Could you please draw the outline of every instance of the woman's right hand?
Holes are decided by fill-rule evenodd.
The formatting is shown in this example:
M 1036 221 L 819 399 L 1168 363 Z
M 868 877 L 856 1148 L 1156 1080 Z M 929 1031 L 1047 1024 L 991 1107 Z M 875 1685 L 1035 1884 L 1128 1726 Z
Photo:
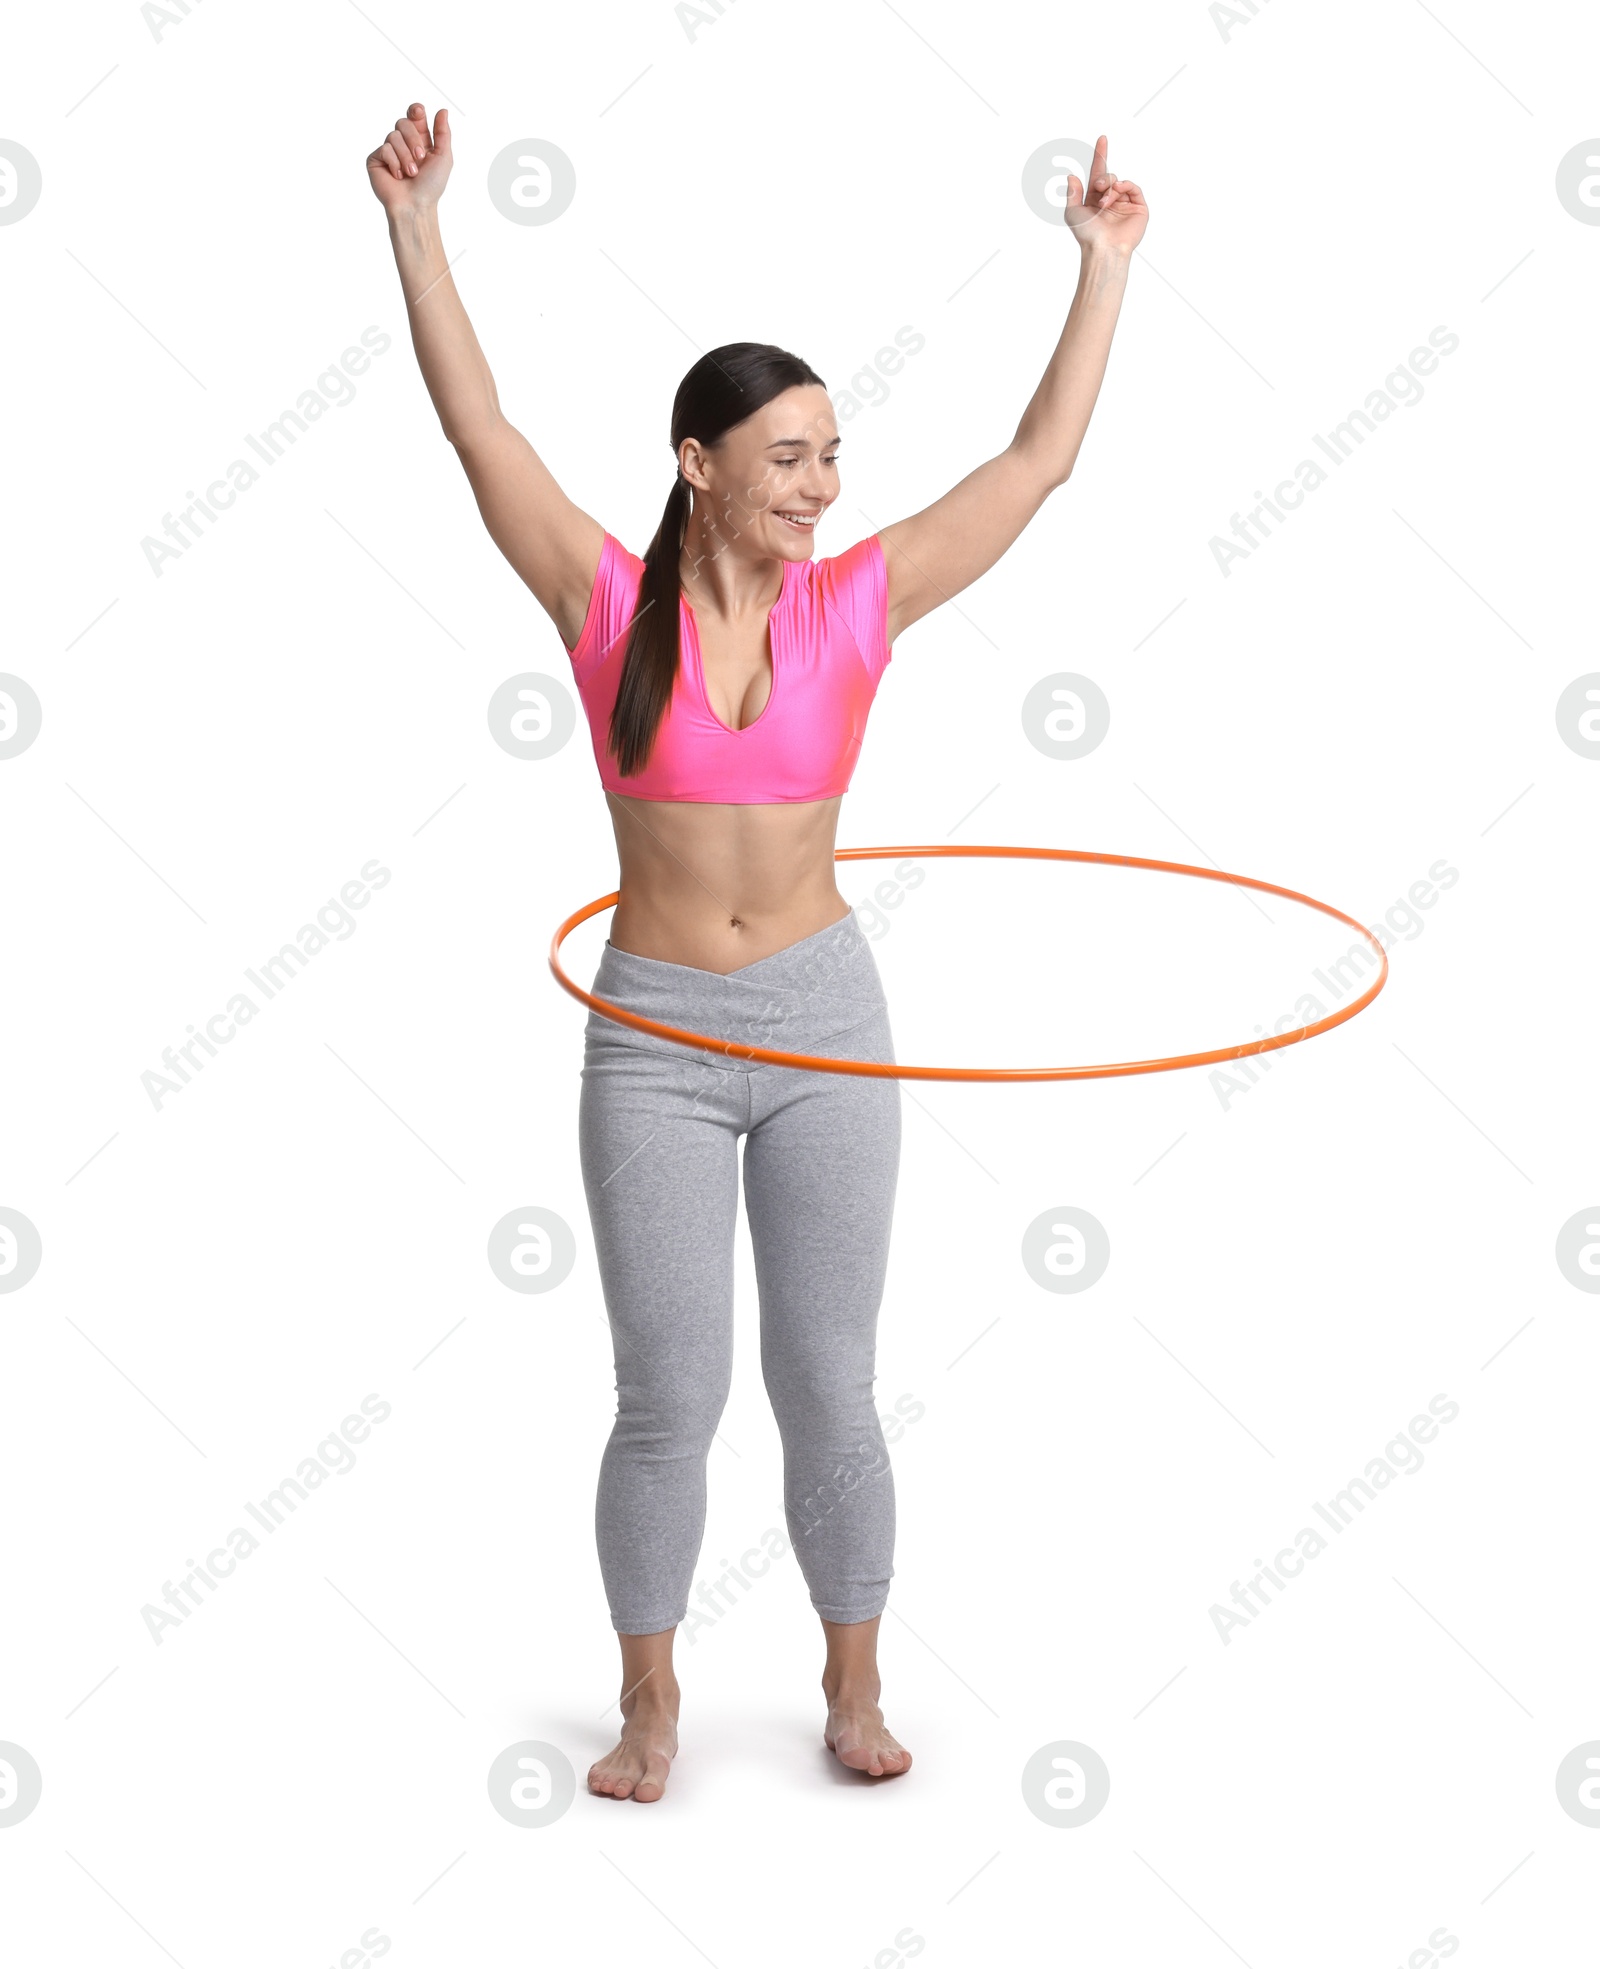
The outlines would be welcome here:
M 371 186 L 388 214 L 434 207 L 445 186 L 452 163 L 451 141 L 446 109 L 438 110 L 431 139 L 424 105 L 414 102 L 386 139 L 366 160 Z

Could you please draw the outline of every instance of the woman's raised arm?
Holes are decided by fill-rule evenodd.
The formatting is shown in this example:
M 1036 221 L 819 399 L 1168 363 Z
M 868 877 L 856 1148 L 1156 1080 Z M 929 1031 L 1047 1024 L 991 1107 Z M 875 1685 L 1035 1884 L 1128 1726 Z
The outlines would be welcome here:
M 458 453 L 490 536 L 553 620 L 569 651 L 579 638 L 603 543 L 603 527 L 568 498 L 526 439 L 502 416 L 494 380 L 448 269 L 438 223 L 437 204 L 451 170 L 451 141 L 446 110 L 438 110 L 431 135 L 423 104 L 413 103 L 386 139 L 366 160 L 370 183 L 386 213 L 418 364 L 446 437 Z
M 1047 496 L 1070 476 L 1102 382 L 1132 253 L 1143 233 L 1149 212 L 1139 187 L 1106 171 L 1106 137 L 1097 140 L 1087 193 L 1075 175 L 1070 175 L 1064 216 L 1083 253 L 1078 286 L 1058 344 L 1007 449 L 981 465 L 929 507 L 880 531 L 886 563 L 890 643 L 908 626 L 984 574 L 1014 542 Z

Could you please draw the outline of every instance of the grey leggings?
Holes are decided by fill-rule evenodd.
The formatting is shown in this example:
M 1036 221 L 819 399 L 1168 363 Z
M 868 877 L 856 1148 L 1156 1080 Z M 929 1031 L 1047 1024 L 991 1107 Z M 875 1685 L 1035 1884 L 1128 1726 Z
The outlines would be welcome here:
M 707 1456 L 731 1385 L 738 1139 L 744 1135 L 743 1182 L 759 1292 L 762 1371 L 781 1434 L 788 1533 L 818 1614 L 841 1624 L 873 1619 L 886 1605 L 894 1534 L 894 1486 L 874 1397 L 875 1327 L 885 1276 L 900 1145 L 899 1082 L 744 1062 L 719 1051 L 683 1047 L 591 1013 L 586 1027 L 579 1123 L 580 1155 L 616 1366 L 617 1418 L 600 1467 L 596 1520 L 600 1564 L 614 1628 L 632 1634 L 661 1632 L 683 1621 L 705 1525 Z M 894 1061 L 885 997 L 869 944 L 854 915 L 726 976 L 605 947 L 592 988 L 597 995 L 657 1020 L 722 1039 L 830 1057 Z

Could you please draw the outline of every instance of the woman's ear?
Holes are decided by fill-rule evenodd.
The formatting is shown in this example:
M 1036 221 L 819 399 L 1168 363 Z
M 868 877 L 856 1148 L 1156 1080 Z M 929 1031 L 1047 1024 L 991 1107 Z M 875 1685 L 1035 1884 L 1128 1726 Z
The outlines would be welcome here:
M 696 440 L 689 439 L 684 441 L 679 453 L 679 474 L 690 487 L 709 493 L 711 488 L 705 467 L 705 452 Z

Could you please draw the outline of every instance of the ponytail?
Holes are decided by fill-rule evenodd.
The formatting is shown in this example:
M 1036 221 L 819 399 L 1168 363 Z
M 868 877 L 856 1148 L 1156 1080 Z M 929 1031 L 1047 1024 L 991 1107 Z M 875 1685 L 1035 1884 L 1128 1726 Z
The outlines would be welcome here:
M 644 767 L 661 721 L 669 708 L 680 660 L 681 547 L 691 503 L 690 488 L 680 472 L 667 499 L 660 526 L 647 547 L 631 635 L 611 719 L 609 741 L 621 778 L 632 777 Z
M 611 715 L 608 744 L 623 780 L 642 772 L 671 701 L 680 665 L 681 554 L 692 503 L 691 488 L 679 468 L 659 526 L 646 551 L 642 577 L 618 691 Z M 738 424 L 788 389 L 823 382 L 803 360 L 774 345 L 738 342 L 709 351 L 685 374 L 674 399 L 671 438 L 675 456 L 690 437 L 711 448 Z

